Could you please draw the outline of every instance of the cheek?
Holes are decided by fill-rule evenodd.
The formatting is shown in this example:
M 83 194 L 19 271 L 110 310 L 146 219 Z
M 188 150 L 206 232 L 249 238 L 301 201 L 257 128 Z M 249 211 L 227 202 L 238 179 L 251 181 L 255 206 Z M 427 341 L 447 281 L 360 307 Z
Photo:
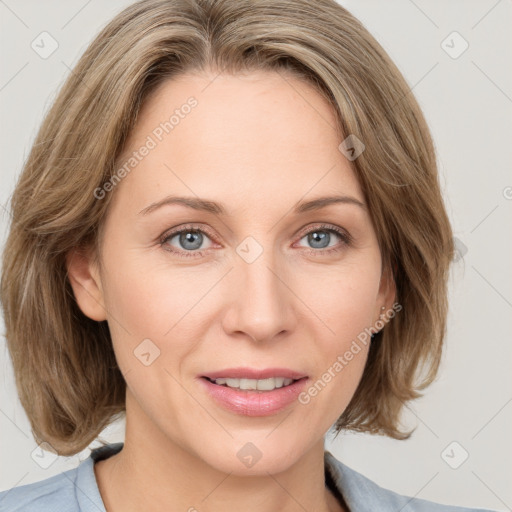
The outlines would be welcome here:
M 128 252 L 128 256 L 117 260 L 105 260 L 105 270 L 108 275 L 107 284 L 104 290 L 106 306 L 109 313 L 109 326 L 117 361 L 132 394 L 136 397 L 137 407 L 143 407 L 147 415 L 158 419 L 163 425 L 174 420 L 173 410 L 190 410 L 192 404 L 189 397 L 176 382 L 182 379 L 180 364 L 194 347 L 194 341 L 201 338 L 197 333 L 198 327 L 186 322 L 195 312 L 194 306 L 207 291 L 206 283 L 202 284 L 198 273 L 195 279 L 178 268 L 163 268 L 148 264 L 152 259 Z
M 121 258 L 105 259 L 108 276 L 104 295 L 107 309 L 121 323 L 125 324 L 128 331 L 134 331 L 137 335 L 161 337 L 171 329 L 183 316 L 187 314 L 207 291 L 209 286 L 208 276 L 200 272 L 191 272 L 177 266 L 167 265 L 161 262 L 155 263 L 156 258 L 137 249 Z M 150 250 L 157 251 L 157 247 Z
M 141 366 L 137 356 L 143 353 L 158 354 L 154 367 L 162 366 L 169 369 L 173 374 L 180 374 L 179 365 L 191 351 L 195 350 L 197 342 L 203 338 L 205 326 L 208 320 L 208 292 L 219 278 L 215 270 L 202 270 L 192 271 L 178 265 L 172 266 L 155 258 L 141 252 L 128 250 L 125 257 L 105 259 L 105 267 L 108 278 L 104 290 L 105 304 L 108 311 L 110 328 L 117 360 L 124 374 Z M 132 373 L 132 380 L 136 377 Z
M 307 303 L 321 321 L 315 337 L 317 353 L 314 381 L 304 397 L 304 403 L 315 403 L 329 421 L 335 421 L 338 415 L 346 408 L 356 389 L 362 375 L 366 363 L 370 340 L 370 331 L 374 318 L 375 304 L 379 289 L 380 267 L 373 257 L 335 270 L 329 279 L 325 276 L 309 274 L 302 282 L 310 291 L 307 297 Z M 312 285 L 322 283 L 321 287 Z
M 328 272 L 320 270 L 306 274 L 300 279 L 301 285 L 301 293 L 307 304 L 324 325 L 324 334 L 322 338 L 326 344 L 326 348 L 331 347 L 342 350 L 344 344 L 372 325 L 376 302 L 379 290 L 380 274 L 380 266 L 371 254 L 369 257 L 345 264 L 335 268 L 330 268 Z

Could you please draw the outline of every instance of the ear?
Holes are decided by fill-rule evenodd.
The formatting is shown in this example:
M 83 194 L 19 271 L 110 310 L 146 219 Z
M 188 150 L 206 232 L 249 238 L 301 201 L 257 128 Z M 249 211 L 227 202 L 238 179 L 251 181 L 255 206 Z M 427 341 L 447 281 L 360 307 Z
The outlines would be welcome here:
M 97 321 L 102 321 L 107 319 L 101 282 L 97 265 L 93 260 L 90 249 L 74 248 L 66 254 L 66 264 L 69 280 L 79 307 L 86 316 Z
M 392 269 L 390 263 L 384 267 L 381 277 L 377 299 L 374 314 L 374 325 L 379 319 L 386 323 L 390 320 L 386 313 L 392 308 L 396 298 L 396 284 L 394 278 Z M 397 268 L 395 264 L 393 268 Z

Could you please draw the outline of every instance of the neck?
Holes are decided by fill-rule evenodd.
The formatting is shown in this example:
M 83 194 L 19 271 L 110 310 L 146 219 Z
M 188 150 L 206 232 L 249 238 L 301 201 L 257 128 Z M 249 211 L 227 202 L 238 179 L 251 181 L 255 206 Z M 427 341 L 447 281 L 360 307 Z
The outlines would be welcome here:
M 293 465 L 284 471 L 252 476 L 242 476 L 220 471 L 207 463 L 195 454 L 170 439 L 152 423 L 144 420 L 145 416 L 129 414 L 134 401 L 127 393 L 126 435 L 123 449 L 117 454 L 96 463 L 94 467 L 99 489 L 107 512 L 131 512 L 145 509 L 155 511 L 181 510 L 191 512 L 255 510 L 259 512 L 291 512 L 299 509 L 326 512 L 345 510 L 325 485 L 324 464 L 324 446 L 322 438 Z

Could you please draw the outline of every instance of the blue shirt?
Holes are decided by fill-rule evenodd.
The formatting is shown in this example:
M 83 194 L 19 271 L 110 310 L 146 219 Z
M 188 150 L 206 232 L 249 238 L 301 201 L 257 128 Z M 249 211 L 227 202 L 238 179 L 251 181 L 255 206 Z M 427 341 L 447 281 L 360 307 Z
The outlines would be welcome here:
M 113 443 L 94 449 L 88 458 L 83 461 L 75 468 L 38 482 L 16 487 L 0 493 L 0 512 L 106 512 L 97 484 L 94 471 L 94 462 L 118 453 L 125 443 Z M 430 501 L 404 496 L 383 488 L 364 476 L 340 462 L 329 451 L 325 451 L 324 456 L 326 483 L 335 496 L 342 495 L 351 512 L 484 512 L 492 512 L 481 509 L 465 508 L 438 504 Z

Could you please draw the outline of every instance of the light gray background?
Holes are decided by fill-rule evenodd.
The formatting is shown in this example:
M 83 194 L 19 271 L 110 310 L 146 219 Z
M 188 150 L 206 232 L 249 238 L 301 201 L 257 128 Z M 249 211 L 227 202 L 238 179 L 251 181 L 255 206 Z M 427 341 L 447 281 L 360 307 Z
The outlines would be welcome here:
M 512 272 L 510 263 L 512 250 L 512 154 L 512 99 L 511 53 L 512 0 L 388 0 L 347 0 L 339 2 L 357 16 L 380 42 L 400 68 L 421 105 L 434 136 L 447 208 L 464 257 L 454 266 L 451 279 L 451 301 L 446 351 L 438 380 L 427 391 L 427 395 L 408 407 L 404 417 L 407 424 L 418 426 L 410 441 L 397 441 L 378 436 L 343 434 L 334 441 L 328 436 L 326 448 L 350 466 L 384 486 L 404 494 L 452 504 L 512 510 L 512 386 L 510 375 L 512 356 Z M 1 34 L 0 115 L 1 166 L 0 171 L 0 249 L 6 236 L 9 217 L 4 209 L 40 122 L 61 84 L 99 29 L 130 1 L 28 1 L 0 0 Z M 4 337 L 0 351 L 1 380 L 0 425 L 0 490 L 43 479 L 75 466 L 90 454 L 90 448 L 73 457 L 57 459 L 45 470 L 30 455 L 36 447 L 24 412 L 18 400 Z M 31 43 L 42 31 L 48 31 L 60 46 L 51 56 L 43 60 L 31 47 Z M 455 30 L 469 43 L 469 48 L 455 60 L 440 45 Z M 109 441 L 123 440 L 124 426 L 120 422 L 108 428 L 102 437 Z M 461 42 L 451 36 L 446 43 L 456 52 Z M 451 468 L 460 462 L 466 451 L 470 455 L 458 469 Z

